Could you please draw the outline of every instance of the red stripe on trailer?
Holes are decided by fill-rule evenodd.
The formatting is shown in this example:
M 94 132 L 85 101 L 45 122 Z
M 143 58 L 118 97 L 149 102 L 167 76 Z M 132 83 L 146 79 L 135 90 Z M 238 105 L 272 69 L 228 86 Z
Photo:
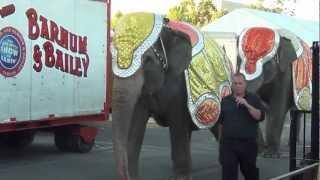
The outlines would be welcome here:
M 2 124 L 0 124 L 0 132 L 8 132 L 25 130 L 32 129 L 37 129 L 46 128 L 57 127 L 61 126 L 77 124 L 82 123 L 87 123 L 103 121 L 105 120 L 105 113 L 98 113 L 100 114 L 83 115 L 68 117 L 53 117 L 45 118 L 37 120 L 26 120 L 22 121 L 10 122 Z
M 111 30 L 110 32 L 111 24 L 111 0 L 106 0 L 106 4 L 107 28 L 107 46 L 106 53 L 107 51 L 106 60 L 106 90 L 104 108 L 106 119 L 109 119 L 109 113 L 111 97 L 111 90 L 112 84 L 111 80 L 112 75 L 111 66 L 112 66 L 111 61 L 111 49 L 110 51 L 111 43 Z

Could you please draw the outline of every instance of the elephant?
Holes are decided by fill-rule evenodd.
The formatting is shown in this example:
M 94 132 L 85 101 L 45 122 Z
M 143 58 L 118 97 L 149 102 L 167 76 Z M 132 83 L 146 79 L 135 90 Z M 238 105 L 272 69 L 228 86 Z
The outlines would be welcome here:
M 238 46 L 238 50 L 239 54 L 237 59 L 238 68 L 246 77 L 249 91 L 253 92 L 259 95 L 264 104 L 267 117 L 266 124 L 266 133 L 265 156 L 279 156 L 280 141 L 286 115 L 288 111 L 296 109 L 303 110 L 309 110 L 311 106 L 311 52 L 307 45 L 300 39 L 293 34 L 286 30 L 282 29 L 275 30 L 275 29 L 260 27 L 252 27 L 245 30 L 240 34 Z M 268 39 L 268 32 L 275 40 L 272 44 L 268 53 L 262 52 L 271 43 Z M 254 57 L 257 55 L 256 62 L 250 62 Z M 296 96 L 300 96 L 303 98 L 297 99 Z M 250 38 L 253 40 L 250 43 Z M 302 72 L 303 74 L 298 74 Z
M 185 32 L 172 28 L 177 23 L 150 13 L 134 13 L 126 15 L 120 19 L 115 28 L 114 32 L 112 53 L 113 57 L 112 64 L 112 68 L 114 75 L 112 90 L 112 121 L 114 154 L 115 156 L 117 176 L 119 180 L 138 180 L 139 155 L 142 145 L 147 122 L 149 117 L 153 117 L 159 125 L 169 128 L 171 144 L 171 157 L 173 165 L 173 174 L 170 179 L 175 180 L 191 180 L 191 154 L 190 145 L 192 130 L 199 130 L 199 125 L 194 123 L 193 118 L 200 114 L 199 117 L 212 118 L 216 121 L 218 117 L 218 111 L 212 111 L 211 116 L 207 116 L 202 113 L 208 110 L 211 112 L 212 108 L 201 108 L 199 112 L 188 109 L 188 103 L 193 102 L 189 99 L 188 92 L 191 90 L 186 88 L 190 83 L 186 79 L 186 70 L 189 66 L 193 57 L 199 55 L 199 44 L 193 47 L 194 40 L 199 38 L 193 38 Z M 215 90 L 220 95 L 228 94 L 228 78 L 227 73 L 217 70 L 217 76 L 206 76 L 209 80 L 216 77 L 221 79 L 222 85 Z M 202 107 L 217 107 L 214 100 L 220 99 L 215 96 L 207 94 L 199 99 L 203 100 L 207 96 L 209 100 L 204 102 Z M 206 56 L 219 54 L 223 51 L 214 48 L 212 52 L 207 52 Z M 224 61 L 224 55 L 212 59 Z M 190 73 L 190 76 L 198 76 L 201 72 Z M 204 123 L 213 126 L 215 125 L 206 119 Z M 203 72 L 209 71 L 203 67 L 202 64 L 197 64 L 202 68 Z M 144 41 L 138 40 L 147 35 Z M 199 32 L 192 31 L 193 35 Z M 183 25 L 184 28 L 189 25 Z

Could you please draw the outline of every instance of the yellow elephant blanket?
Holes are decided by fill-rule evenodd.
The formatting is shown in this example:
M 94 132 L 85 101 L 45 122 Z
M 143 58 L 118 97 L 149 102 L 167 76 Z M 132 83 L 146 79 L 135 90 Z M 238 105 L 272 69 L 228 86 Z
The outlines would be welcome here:
M 192 47 L 192 61 L 188 68 L 185 72 L 186 86 L 188 94 L 188 107 L 193 121 L 200 129 L 213 127 L 218 120 L 220 113 L 220 102 L 223 97 L 231 93 L 230 82 L 231 74 L 230 70 L 231 68 L 231 64 L 226 55 L 213 39 L 210 39 L 208 35 L 201 33 L 195 28 L 188 24 L 182 22 L 170 21 L 168 26 L 179 31 L 181 31 L 190 36 Z
M 112 53 L 112 69 L 115 75 L 125 78 L 130 76 L 134 74 L 141 66 L 141 62 L 142 56 L 146 50 L 150 48 L 156 41 L 159 38 L 161 30 L 163 26 L 163 17 L 152 13 L 136 12 L 138 13 L 132 13 L 121 18 L 115 27 L 115 37 L 113 38 Z

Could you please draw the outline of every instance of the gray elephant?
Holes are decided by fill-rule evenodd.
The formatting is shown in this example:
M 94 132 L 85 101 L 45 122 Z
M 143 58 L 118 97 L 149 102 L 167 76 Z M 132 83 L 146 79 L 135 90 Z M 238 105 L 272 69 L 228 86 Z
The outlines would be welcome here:
M 243 31 L 239 38 L 238 51 L 239 49 L 238 66 L 239 71 L 244 73 L 248 82 L 248 90 L 257 93 L 263 101 L 266 109 L 267 118 L 266 125 L 266 146 L 265 155 L 279 155 L 279 150 L 281 135 L 283 128 L 286 114 L 290 109 L 309 110 L 311 107 L 311 53 L 307 45 L 297 37 L 288 31 L 281 29 L 276 30 L 268 28 L 256 27 L 252 27 Z
M 171 144 L 171 154 L 173 165 L 173 180 L 191 180 L 191 164 L 190 143 L 192 130 L 214 125 L 219 115 L 219 99 L 224 95 L 228 94 L 229 90 L 227 66 L 221 66 L 220 60 L 226 62 L 221 50 L 216 47 L 209 51 L 199 53 L 199 49 L 214 43 L 186 34 L 189 32 L 194 35 L 198 31 L 189 31 L 186 24 L 180 26 L 182 31 L 172 28 L 177 24 L 154 14 L 144 13 L 135 13 L 126 15 L 120 19 L 115 28 L 115 35 L 113 39 L 113 70 L 114 74 L 112 96 L 112 117 L 113 139 L 117 174 L 118 180 L 138 180 L 138 164 L 140 151 L 143 141 L 147 120 L 152 116 L 158 124 L 169 128 Z M 207 76 L 206 72 L 216 72 L 216 76 L 209 74 L 203 81 L 212 82 L 204 87 L 209 87 L 208 91 L 192 77 L 197 77 L 203 74 Z M 212 61 L 204 63 L 213 68 L 217 63 L 218 68 L 214 71 L 208 70 L 199 60 L 199 56 L 204 53 Z M 192 57 L 197 57 L 195 66 L 189 65 Z M 197 65 L 200 70 L 194 71 L 185 71 L 189 66 L 195 69 Z M 203 120 L 195 123 L 194 118 Z M 195 40 L 202 43 L 193 44 Z M 198 85 L 193 86 L 193 82 Z

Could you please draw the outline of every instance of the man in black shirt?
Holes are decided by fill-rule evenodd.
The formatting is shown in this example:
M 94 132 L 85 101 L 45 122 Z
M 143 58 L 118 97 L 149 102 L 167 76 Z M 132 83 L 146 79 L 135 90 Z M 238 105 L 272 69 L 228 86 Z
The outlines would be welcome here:
M 240 164 L 240 169 L 246 180 L 259 180 L 259 171 L 256 166 L 257 152 L 258 123 L 264 119 L 264 113 L 261 109 L 262 106 L 257 96 L 246 91 L 246 83 L 244 75 L 238 72 L 237 74 L 233 75 L 232 84 L 232 94 L 223 98 L 221 102 L 221 113 L 219 119 L 220 158 L 222 168 L 223 180 L 238 180 L 238 167 Z

